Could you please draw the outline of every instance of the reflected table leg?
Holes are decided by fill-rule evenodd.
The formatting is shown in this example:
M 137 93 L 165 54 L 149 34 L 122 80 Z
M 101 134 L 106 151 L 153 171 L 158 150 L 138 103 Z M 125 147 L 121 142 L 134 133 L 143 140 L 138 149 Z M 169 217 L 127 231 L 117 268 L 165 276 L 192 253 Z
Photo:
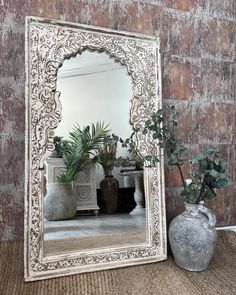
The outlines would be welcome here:
M 136 207 L 128 214 L 133 215 L 141 215 L 145 214 L 145 209 L 142 205 L 143 197 L 143 193 L 141 187 L 141 179 L 142 175 L 138 174 L 137 175 L 133 175 L 135 184 L 134 201 L 135 199 Z
M 96 209 L 94 211 L 94 216 L 98 216 L 99 211 Z

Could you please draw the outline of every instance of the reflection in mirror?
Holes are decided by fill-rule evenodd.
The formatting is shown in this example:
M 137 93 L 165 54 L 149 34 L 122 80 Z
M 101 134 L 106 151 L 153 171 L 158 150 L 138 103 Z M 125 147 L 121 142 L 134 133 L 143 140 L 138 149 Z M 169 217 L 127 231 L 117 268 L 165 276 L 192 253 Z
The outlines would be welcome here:
M 60 99 L 62 106 L 62 119 L 55 132 L 55 149 L 45 162 L 44 224 L 44 255 L 60 254 L 70 251 L 87 250 L 108 247 L 120 247 L 135 244 L 141 244 L 146 242 L 146 227 L 145 200 L 143 196 L 143 170 L 137 170 L 134 161 L 127 161 L 127 157 L 132 160 L 135 156 L 130 148 L 133 130 L 129 122 L 132 93 L 132 80 L 127 71 L 126 67 L 117 62 L 104 52 L 100 53 L 88 51 L 66 60 L 58 71 L 57 80 L 57 89 L 61 94 Z M 65 166 L 68 162 L 68 149 L 74 160 L 80 154 L 80 164 L 85 163 L 77 172 L 75 176 L 66 181 L 61 179 L 61 175 L 65 170 Z M 84 146 L 88 147 L 88 140 L 97 142 L 88 149 L 89 153 L 81 153 Z M 89 125 L 90 129 L 84 128 Z M 90 127 L 95 124 L 94 129 Z

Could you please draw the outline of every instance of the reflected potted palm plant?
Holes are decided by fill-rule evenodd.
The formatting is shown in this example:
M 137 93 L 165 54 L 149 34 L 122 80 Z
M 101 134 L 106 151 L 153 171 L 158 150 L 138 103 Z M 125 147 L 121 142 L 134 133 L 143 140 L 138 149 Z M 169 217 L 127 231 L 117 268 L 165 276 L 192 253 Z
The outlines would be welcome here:
M 70 134 L 69 139 L 63 149 L 62 156 L 65 166 L 63 170 L 57 178 L 58 182 L 56 183 L 47 183 L 47 193 L 44 200 L 44 215 L 47 220 L 57 220 L 70 219 L 74 217 L 76 213 L 76 201 L 72 189 L 72 184 L 79 172 L 83 170 L 94 161 L 96 152 L 97 150 L 103 142 L 109 131 L 107 126 L 100 122 L 95 125 L 93 125 L 82 128 L 78 125 L 76 125 Z

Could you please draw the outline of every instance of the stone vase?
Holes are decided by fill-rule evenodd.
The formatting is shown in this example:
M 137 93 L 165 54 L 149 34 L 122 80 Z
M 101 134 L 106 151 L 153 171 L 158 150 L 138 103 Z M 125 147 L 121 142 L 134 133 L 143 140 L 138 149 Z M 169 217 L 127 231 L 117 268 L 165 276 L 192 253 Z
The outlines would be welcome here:
M 47 189 L 47 193 L 44 199 L 44 218 L 50 221 L 57 220 L 62 220 L 71 219 L 75 217 L 76 211 L 76 200 L 73 193 L 72 187 L 70 183 L 48 183 L 46 187 Z
M 213 214 L 211 210 L 199 204 L 185 204 L 185 211 L 173 219 L 169 228 L 169 239 L 171 248 L 174 258 L 176 264 L 182 268 L 191 271 L 202 271 L 208 268 L 215 249 L 217 239 L 217 235 L 215 227 L 216 221 L 215 215 Z
M 113 214 L 117 212 L 118 196 L 119 187 L 119 183 L 118 180 L 111 175 L 107 175 L 100 183 L 100 186 L 103 198 L 105 205 L 106 212 L 109 214 Z

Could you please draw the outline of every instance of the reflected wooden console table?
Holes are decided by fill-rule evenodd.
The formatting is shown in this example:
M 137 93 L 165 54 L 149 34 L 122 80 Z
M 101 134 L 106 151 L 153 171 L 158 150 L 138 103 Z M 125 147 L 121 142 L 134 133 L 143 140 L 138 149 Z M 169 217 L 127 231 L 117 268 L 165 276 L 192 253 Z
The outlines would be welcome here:
M 136 205 L 136 207 L 128 214 L 133 215 L 141 215 L 145 214 L 145 209 L 142 205 L 143 199 L 143 193 L 141 187 L 141 180 L 143 176 L 143 171 L 127 171 L 123 172 L 120 172 L 120 175 L 123 176 L 130 176 L 134 178 L 135 187 L 134 198 Z

